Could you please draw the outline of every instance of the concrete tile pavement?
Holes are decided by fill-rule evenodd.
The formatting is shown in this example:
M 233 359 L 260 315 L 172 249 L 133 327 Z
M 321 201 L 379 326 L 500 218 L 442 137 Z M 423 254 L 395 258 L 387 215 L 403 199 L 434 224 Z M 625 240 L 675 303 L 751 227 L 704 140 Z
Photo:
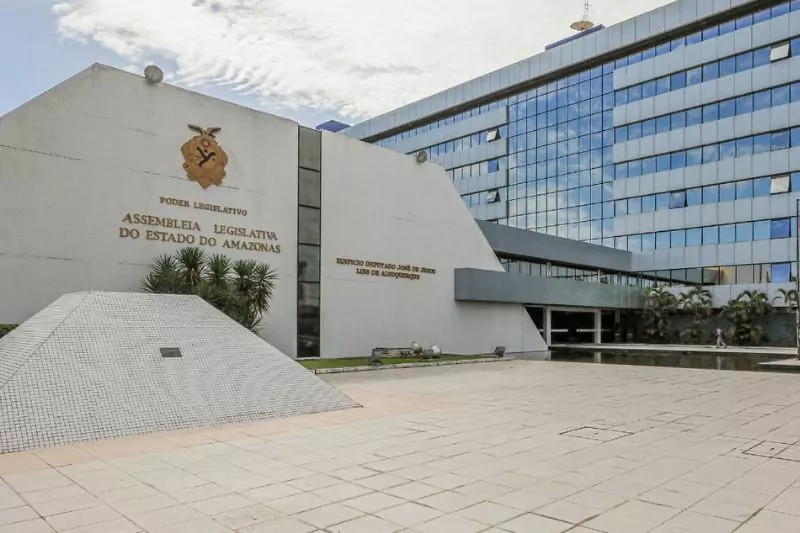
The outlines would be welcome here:
M 0 532 L 141 533 L 168 532 L 313 533 L 447 532 L 542 533 L 776 533 L 800 531 L 800 454 L 800 376 L 793 375 L 545 362 L 517 361 L 502 365 L 477 365 L 333 375 L 326 379 L 366 406 L 358 410 L 168 433 L 0 456 Z

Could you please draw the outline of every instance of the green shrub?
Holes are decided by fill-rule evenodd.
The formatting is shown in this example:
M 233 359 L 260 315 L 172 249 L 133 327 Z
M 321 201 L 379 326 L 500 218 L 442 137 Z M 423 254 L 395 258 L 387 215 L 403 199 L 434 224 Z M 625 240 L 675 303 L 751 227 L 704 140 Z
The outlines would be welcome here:
M 0 338 L 1 338 L 10 332 L 18 326 L 17 324 L 0 324 Z
M 174 255 L 164 255 L 156 258 L 151 267 L 151 271 L 142 283 L 143 290 L 150 293 L 189 294 L 199 296 L 250 330 L 256 332 L 261 325 L 262 317 L 268 312 L 277 276 L 276 272 L 267 264 L 249 260 L 233 260 L 226 256 L 218 254 L 208 255 L 201 249 L 194 247 L 179 249 Z

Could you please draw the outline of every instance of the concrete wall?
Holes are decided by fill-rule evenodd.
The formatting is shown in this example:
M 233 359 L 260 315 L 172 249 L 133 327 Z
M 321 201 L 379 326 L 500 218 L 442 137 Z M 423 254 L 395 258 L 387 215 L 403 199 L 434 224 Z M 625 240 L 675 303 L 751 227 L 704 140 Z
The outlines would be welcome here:
M 205 246 L 206 252 L 269 262 L 279 275 L 271 310 L 264 322 L 262 336 L 290 357 L 297 354 L 298 125 L 293 122 L 164 84 L 148 85 L 141 77 L 96 65 L 0 119 L 0 323 L 20 323 L 65 293 L 87 290 L 138 291 L 153 259 L 190 244 L 147 239 L 147 230 L 195 238 L 216 237 L 216 246 Z M 499 262 L 439 165 L 418 165 L 414 158 L 329 133 L 323 137 L 322 202 L 321 318 L 323 357 L 365 355 L 376 345 L 406 346 L 413 340 L 457 353 L 491 352 L 498 343 L 513 351 L 533 351 L 547 348 L 521 305 L 455 303 L 453 270 L 466 267 L 502 271 Z M 221 128 L 216 139 L 228 155 L 227 175 L 221 185 L 205 189 L 185 176 L 181 146 L 196 134 L 186 125 Z M 435 269 L 436 274 L 417 273 L 419 280 L 359 275 L 355 266 L 337 263 L 337 257 Z M 258 239 L 228 236 L 219 225 L 274 232 L 280 252 L 238 250 L 222 246 L 229 239 L 254 241 Z M 191 229 L 164 228 L 125 220 L 128 213 L 177 220 Z M 246 210 L 246 215 L 194 208 L 195 202 Z M 161 198 L 179 199 L 189 206 L 170 205 Z M 137 231 L 140 238 L 121 237 L 121 231 Z M 379 273 L 407 273 L 398 269 L 377 268 Z
M 475 268 L 504 273 L 494 253 L 440 166 L 430 163 L 419 165 L 414 158 L 336 135 L 323 135 L 322 229 L 322 348 L 324 357 L 365 355 L 375 346 L 406 346 L 414 340 L 426 345 L 436 344 L 449 353 L 491 353 L 497 345 L 505 345 L 509 352 L 547 349 L 534 325 L 521 305 L 494 303 L 457 303 L 454 296 L 454 272 L 456 268 Z M 356 266 L 337 264 L 337 258 L 342 258 L 418 266 L 436 270 L 435 274 L 420 274 L 420 279 L 415 281 L 357 274 Z
M 587 268 L 607 269 L 622 272 L 629 272 L 632 268 L 632 254 L 628 252 L 544 234 L 478 220 L 477 224 L 493 249 L 497 254 L 577 265 Z
M 273 302 L 261 334 L 283 352 L 294 356 L 296 343 L 297 125 L 293 122 L 163 84 L 149 86 L 142 78 L 97 65 L 0 119 L 0 305 L 0 322 L 18 324 L 65 293 L 87 290 L 138 291 L 152 259 L 186 245 L 145 240 L 147 229 L 217 238 L 217 246 L 205 250 L 237 258 L 264 260 L 277 269 L 279 277 Z M 180 146 L 196 134 L 186 127 L 190 124 L 222 127 L 217 139 L 230 158 L 223 184 L 205 189 L 186 178 Z M 227 236 L 214 234 L 214 224 L 275 231 L 281 254 L 222 248 Z M 201 231 L 184 231 L 121 222 L 128 212 L 196 222 Z M 247 210 L 247 217 L 159 203 L 162 196 Z M 140 230 L 140 239 L 120 238 L 120 227 Z

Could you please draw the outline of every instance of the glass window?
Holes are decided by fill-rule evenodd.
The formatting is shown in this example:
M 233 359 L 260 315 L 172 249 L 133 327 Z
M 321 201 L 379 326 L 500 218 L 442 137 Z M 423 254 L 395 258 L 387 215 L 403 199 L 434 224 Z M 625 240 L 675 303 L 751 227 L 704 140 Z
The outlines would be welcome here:
M 753 230 L 753 240 L 766 240 L 770 239 L 771 227 L 771 221 L 767 220 L 760 221 L 753 222 L 754 229 Z
M 753 197 L 753 182 L 750 180 L 745 180 L 736 182 L 736 199 L 747 199 Z
M 719 159 L 723 160 L 731 158 L 735 158 L 736 154 L 736 146 L 735 141 L 727 141 L 719 144 Z
M 736 114 L 739 115 L 750 113 L 753 111 L 753 96 L 750 94 L 736 98 Z
M 718 244 L 718 226 L 710 226 L 702 228 L 703 232 L 703 245 Z
M 655 211 L 655 196 L 653 195 L 642 196 L 642 212 L 644 213 L 651 212 Z
M 671 169 L 678 169 L 686 167 L 686 151 L 678 151 L 680 152 L 675 152 L 670 155 L 670 159 L 671 159 L 670 163 Z
M 747 138 L 738 139 L 736 142 L 736 156 L 738 157 L 749 156 L 753 154 L 753 137 L 745 137 Z
M 320 282 L 320 247 L 300 244 L 298 247 L 298 275 L 299 281 L 310 282 Z
M 785 238 L 789 238 L 791 233 L 791 228 L 790 219 L 786 218 L 784 219 L 777 219 L 771 221 L 771 227 L 770 238 L 773 239 Z
M 778 194 L 785 193 L 789 192 L 790 188 L 790 179 L 789 175 L 773 176 L 770 185 L 770 194 Z
M 791 145 L 796 147 L 800 145 L 800 127 L 794 127 L 796 128 L 792 128 L 790 141 Z
M 698 187 L 686 191 L 686 206 L 696 206 L 702 204 L 702 188 Z
M 735 22 L 737 30 L 751 26 L 753 22 L 752 13 L 736 20 Z
M 628 235 L 628 250 L 632 252 L 636 252 L 641 251 L 642 247 L 642 240 L 640 235 Z
M 791 174 L 790 183 L 790 190 L 796 192 L 800 191 L 800 172 L 795 172 Z
M 702 113 L 702 108 L 694 108 L 686 111 L 686 126 L 689 127 L 700 124 L 702 121 L 703 116 Z
M 719 202 L 719 185 L 711 185 L 709 186 L 703 187 L 703 204 L 710 204 Z
M 787 283 L 791 281 L 791 264 L 787 262 L 788 263 L 776 263 L 772 265 L 771 276 L 772 274 L 772 283 Z
M 719 119 L 723 119 L 731 117 L 736 114 L 736 103 L 735 99 L 727 99 L 719 103 Z
M 753 51 L 753 68 L 760 66 L 766 65 L 770 63 L 771 51 L 770 47 L 764 47 Z M 788 42 L 787 44 L 787 53 L 788 51 Z
M 702 164 L 703 156 L 703 152 L 702 148 L 694 148 L 686 151 L 686 166 L 693 166 Z
M 707 64 L 702 67 L 703 73 L 703 81 L 709 81 L 715 79 L 719 76 L 719 66 L 717 62 L 713 62 Z
M 678 191 L 672 192 L 669 196 L 669 207 L 673 209 L 682 208 L 686 206 L 686 191 Z
M 645 174 L 655 173 L 657 171 L 656 158 L 654 157 L 650 157 L 642 160 L 642 173 Z
M 692 69 L 687 70 L 686 75 L 686 85 L 689 86 L 696 84 L 702 83 L 702 67 L 697 67 Z
M 719 35 L 724 35 L 731 32 L 735 31 L 735 20 L 724 22 L 719 25 Z
M 769 50 L 768 61 L 779 61 L 788 58 L 790 55 L 790 43 L 786 42 L 774 46 Z
M 615 142 L 619 143 L 624 142 L 628 140 L 628 130 L 627 126 L 622 126 L 615 129 Z
M 783 86 L 772 89 L 771 93 L 772 103 L 772 107 L 789 104 L 790 100 L 790 90 L 788 85 Z
M 670 170 L 671 166 L 671 154 L 665 154 L 657 156 L 656 160 L 656 164 L 657 172 L 662 172 Z
M 628 139 L 633 140 L 642 137 L 642 122 L 638 122 L 628 125 Z
M 664 76 L 656 80 L 656 94 L 663 94 L 670 91 L 670 76 Z
M 642 99 L 642 89 L 641 85 L 635 85 L 628 88 L 628 99 L 631 103 Z
M 719 35 L 719 26 L 714 25 L 709 27 L 702 30 L 702 40 L 706 40 L 710 39 Z
M 300 206 L 298 209 L 298 243 L 303 244 L 320 245 L 320 228 L 321 218 L 319 209 Z
M 736 196 L 736 190 L 735 183 L 731 183 L 719 184 L 719 202 L 726 202 L 735 200 Z
M 624 200 L 619 200 L 615 201 L 615 216 L 622 216 L 628 214 L 627 209 L 627 200 L 623 199 Z
M 721 77 L 731 75 L 736 72 L 736 61 L 735 57 L 730 57 L 719 61 L 719 76 Z
M 715 103 L 709 104 L 703 107 L 702 111 L 703 115 L 703 122 L 708 122 L 717 121 L 719 113 L 718 105 Z
M 629 162 L 629 177 L 637 177 L 642 175 L 642 165 L 641 160 L 635 160 Z
M 769 152 L 771 148 L 771 134 L 761 134 L 753 137 L 753 154 L 757 154 L 762 153 Z
M 642 99 L 651 98 L 656 95 L 656 89 L 655 80 L 651 80 L 642 84 Z
M 642 250 L 646 251 L 655 250 L 655 235 L 652 233 L 647 233 L 641 235 L 642 241 Z
M 615 168 L 615 179 L 624 179 L 628 177 L 628 163 L 618 163 Z
M 320 172 L 300 168 L 298 176 L 298 204 L 311 207 L 320 207 L 321 190 L 320 177 Z
M 642 137 L 646 137 L 649 136 L 654 135 L 656 130 L 655 126 L 655 122 L 654 118 L 649 120 L 642 121 Z
M 642 212 L 641 197 L 628 198 L 628 214 L 638 214 Z
M 679 111 L 672 114 L 670 119 L 671 125 L 671 129 L 675 130 L 677 129 L 681 129 L 686 127 L 686 116 L 685 111 Z M 798 82 L 799 87 L 800 86 L 800 82 Z M 800 100 L 800 97 L 797 99 Z M 798 92 L 800 93 L 800 89 Z
M 664 231 L 656 233 L 656 249 L 668 249 L 670 246 L 670 231 Z
M 734 224 L 729 224 L 727 225 L 721 225 L 719 228 L 719 243 L 724 244 L 731 243 L 736 241 L 736 228 Z
M 703 163 L 709 163 L 719 161 L 718 145 L 713 144 L 703 147 Z
M 695 228 L 691 229 L 686 229 L 686 246 L 698 246 L 702 245 L 702 232 L 701 228 Z
M 750 284 L 755 282 L 754 271 L 754 265 L 741 265 L 736 267 L 736 280 L 737 284 Z
M 771 92 L 772 91 L 768 90 L 758 92 L 753 95 L 753 110 L 756 111 L 768 108 L 771 106 Z
M 686 46 L 690 45 L 695 44 L 702 42 L 702 32 L 696 32 L 686 37 Z
M 753 179 L 753 197 L 760 197 L 767 196 L 771 194 L 771 182 L 772 178 L 768 177 L 764 177 L 760 178 Z
M 686 234 L 685 230 L 674 230 L 670 232 L 670 246 L 673 248 L 680 248 L 686 246 Z
M 790 139 L 789 130 L 784 130 L 786 131 L 776 132 L 771 135 L 771 150 L 777 150 L 788 149 L 790 145 Z
M 737 72 L 745 71 L 753 68 L 753 52 L 747 52 L 736 55 L 736 68 Z
M 656 133 L 662 133 L 666 132 L 670 130 L 670 116 L 666 115 L 656 119 Z
M 686 73 L 683 71 L 674 73 L 670 77 L 670 85 L 672 90 L 676 90 L 682 88 L 686 86 Z
M 736 242 L 749 242 L 753 240 L 753 226 L 752 222 L 745 222 L 743 223 L 736 224 Z
M 490 173 L 499 171 L 499 160 L 495 159 L 488 161 L 487 168 L 488 172 Z

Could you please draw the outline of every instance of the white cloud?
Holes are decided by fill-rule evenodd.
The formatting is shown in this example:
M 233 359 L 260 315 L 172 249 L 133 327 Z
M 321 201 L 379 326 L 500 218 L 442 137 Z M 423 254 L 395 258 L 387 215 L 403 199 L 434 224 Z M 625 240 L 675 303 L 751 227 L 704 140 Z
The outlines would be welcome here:
M 540 52 L 546 44 L 570 35 L 569 23 L 581 16 L 582 0 L 116 0 L 60 0 L 54 9 L 60 34 L 73 39 L 92 40 L 137 65 L 165 60 L 175 66 L 172 79 L 181 86 L 223 85 L 241 93 L 257 94 L 262 105 L 329 110 L 354 119 L 371 117 Z M 668 0 L 596 0 L 591 18 L 608 25 L 664 4 Z

